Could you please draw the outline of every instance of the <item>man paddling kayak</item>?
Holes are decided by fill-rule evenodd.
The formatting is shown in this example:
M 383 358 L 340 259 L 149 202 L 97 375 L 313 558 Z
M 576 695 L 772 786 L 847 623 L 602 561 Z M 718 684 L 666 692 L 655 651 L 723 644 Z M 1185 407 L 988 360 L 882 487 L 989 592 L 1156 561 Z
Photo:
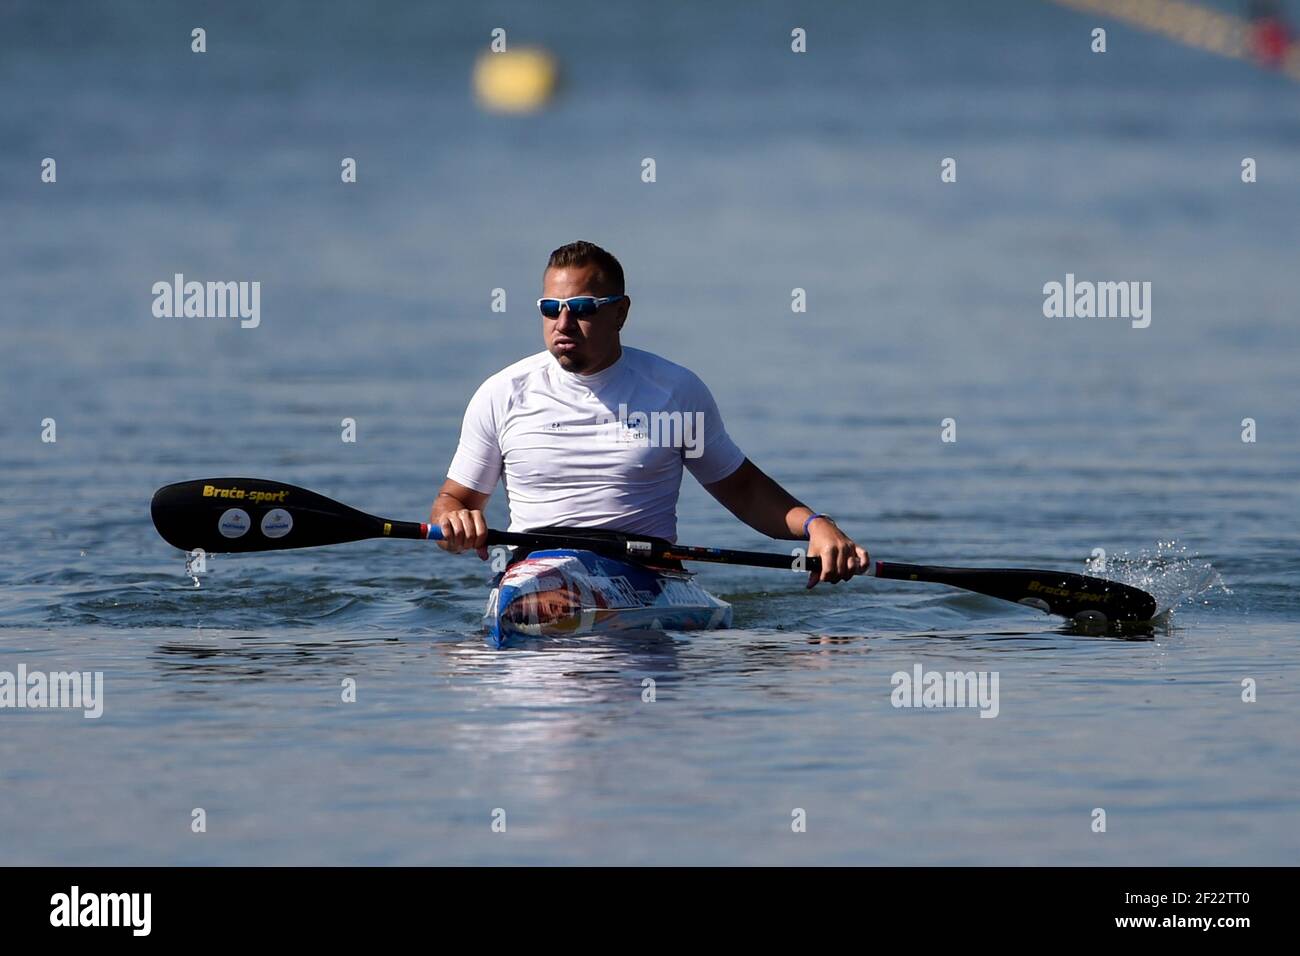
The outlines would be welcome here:
M 820 559 L 820 570 L 809 573 L 808 588 L 821 581 L 836 583 L 868 570 L 868 553 L 842 532 L 830 517 L 805 506 L 745 457 L 728 435 L 710 391 L 693 372 L 646 351 L 621 346 L 620 333 L 630 309 L 622 268 L 614 256 L 594 244 L 578 241 L 553 251 L 546 267 L 540 308 L 545 349 L 492 375 L 477 389 L 465 413 L 459 444 L 431 512 L 431 521 L 442 528 L 442 548 L 456 553 L 470 548 L 486 559 L 487 523 L 482 512 L 499 480 L 505 485 L 511 516 L 510 530 L 597 529 L 676 541 L 676 508 L 683 466 L 727 509 L 754 529 L 775 539 L 808 540 L 807 555 Z

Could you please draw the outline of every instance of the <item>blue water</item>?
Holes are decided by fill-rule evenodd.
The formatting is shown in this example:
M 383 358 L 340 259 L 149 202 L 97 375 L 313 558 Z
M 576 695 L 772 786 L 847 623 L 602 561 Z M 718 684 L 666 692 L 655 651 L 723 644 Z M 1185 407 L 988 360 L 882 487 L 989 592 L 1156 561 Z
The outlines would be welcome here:
M 0 543 L 0 669 L 104 671 L 105 714 L 93 721 L 73 712 L 0 710 L 0 859 L 7 863 L 567 863 L 1286 864 L 1300 851 L 1297 736 L 1300 359 L 1293 291 L 1300 191 L 1300 88 L 1284 78 L 1110 23 L 1110 53 L 1087 52 L 1094 17 L 1039 3 L 954 3 L 892 3 L 355 5 L 10 4 L 0 34 Z M 213 559 L 197 590 L 147 519 L 152 490 L 171 481 L 227 473 L 282 478 L 389 517 L 423 519 L 451 456 L 465 402 L 484 376 L 541 346 L 532 303 L 548 250 L 580 236 L 606 245 L 623 260 L 634 305 L 623 340 L 689 365 L 711 385 L 732 435 L 752 459 L 886 560 L 1080 570 L 1097 547 L 1121 574 L 1178 604 L 1144 640 L 1086 634 L 1031 610 L 932 586 L 863 581 L 807 592 L 781 572 L 707 566 L 700 579 L 735 605 L 736 630 L 489 649 L 477 628 L 489 573 L 476 559 L 398 541 Z M 505 25 L 512 43 L 538 42 L 561 54 L 566 84 L 550 110 L 523 119 L 482 113 L 470 97 L 470 70 L 492 27 Z M 151 284 L 175 275 L 262 281 L 262 323 L 153 317 Z M 998 672 L 1000 715 L 891 707 L 890 675 L 915 667 Z M 1043 318 L 1041 288 L 1065 277 L 1153 282 L 1153 322 Z M 682 543 L 782 550 L 733 519 L 687 478 L 678 515 Z M 789 53 L 791 27 L 808 29 L 809 54 Z M 193 26 L 208 28 L 208 54 L 188 52 Z M 338 183 L 344 156 L 358 159 L 359 183 Z M 58 159 L 58 184 L 38 181 L 43 157 Z M 958 183 L 937 182 L 943 158 L 958 159 Z M 1244 156 L 1258 160 L 1259 182 L 1239 182 Z M 807 289 L 808 313 L 790 313 L 792 288 Z M 340 420 L 357 419 L 358 442 L 340 442 Z M 657 183 L 640 182 L 643 158 L 657 160 Z M 959 440 L 940 442 L 940 420 L 952 417 Z M 190 832 L 193 809 L 207 811 L 207 833 Z M 807 833 L 790 832 L 794 808 L 807 811 Z M 57 422 L 57 443 L 40 441 L 42 419 Z M 1258 441 L 1240 441 L 1245 417 L 1257 420 Z M 488 517 L 506 524 L 500 493 Z

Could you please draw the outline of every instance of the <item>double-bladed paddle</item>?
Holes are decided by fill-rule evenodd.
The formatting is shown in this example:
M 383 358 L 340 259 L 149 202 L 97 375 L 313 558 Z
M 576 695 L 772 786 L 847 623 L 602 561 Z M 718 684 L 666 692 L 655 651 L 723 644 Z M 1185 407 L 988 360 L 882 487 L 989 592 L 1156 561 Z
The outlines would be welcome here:
M 156 528 L 165 541 L 187 552 L 238 553 L 320 546 L 380 537 L 442 540 L 439 525 L 379 518 L 305 489 L 277 481 L 243 478 L 216 478 L 175 483 L 159 489 L 152 498 L 151 515 Z M 929 566 L 873 561 L 868 573 L 880 578 L 943 584 L 1034 607 L 1060 616 L 1117 622 L 1142 622 L 1154 617 L 1158 606 L 1151 594 L 1122 583 L 1069 572 L 1016 569 L 973 569 Z M 813 572 L 821 567 L 818 559 L 761 552 L 658 544 L 632 537 L 619 541 L 583 537 L 580 531 L 570 534 L 519 533 L 489 530 L 488 545 L 583 549 L 607 555 L 644 561 L 667 560 L 697 561 Z

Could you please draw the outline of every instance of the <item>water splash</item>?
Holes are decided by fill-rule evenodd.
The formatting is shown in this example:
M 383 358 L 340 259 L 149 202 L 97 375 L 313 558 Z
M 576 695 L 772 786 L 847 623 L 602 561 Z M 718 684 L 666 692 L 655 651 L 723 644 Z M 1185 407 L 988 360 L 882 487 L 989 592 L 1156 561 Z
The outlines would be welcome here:
M 1209 603 L 1209 596 L 1228 596 L 1233 593 L 1210 562 L 1200 557 L 1175 541 L 1157 541 L 1154 549 L 1144 549 L 1134 554 L 1125 552 L 1107 557 L 1096 554 L 1086 562 L 1088 572 L 1145 590 L 1157 599 L 1157 619 L 1181 605 L 1196 602 Z

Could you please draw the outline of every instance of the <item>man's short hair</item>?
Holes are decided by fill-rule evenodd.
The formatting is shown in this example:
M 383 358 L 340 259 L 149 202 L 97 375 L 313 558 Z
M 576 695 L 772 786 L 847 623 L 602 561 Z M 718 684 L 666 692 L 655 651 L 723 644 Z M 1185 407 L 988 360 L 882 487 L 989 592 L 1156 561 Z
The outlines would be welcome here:
M 611 253 L 592 243 L 579 240 L 562 246 L 551 252 L 546 269 L 588 266 L 594 266 L 597 271 L 597 280 L 600 287 L 598 291 L 603 295 L 625 294 L 624 273 L 620 263 Z

